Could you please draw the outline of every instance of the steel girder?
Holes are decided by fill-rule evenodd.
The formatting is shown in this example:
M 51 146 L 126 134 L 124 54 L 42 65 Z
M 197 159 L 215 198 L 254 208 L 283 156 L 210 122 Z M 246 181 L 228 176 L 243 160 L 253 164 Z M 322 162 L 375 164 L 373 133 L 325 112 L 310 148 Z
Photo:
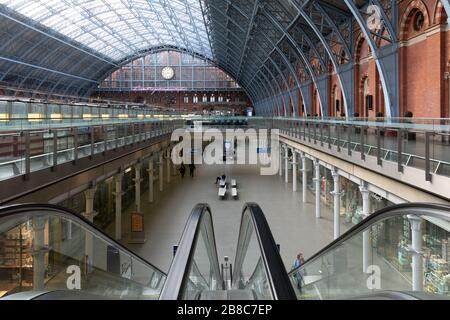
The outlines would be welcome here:
M 242 39 L 240 48 L 242 52 L 240 56 L 245 58 L 244 50 L 247 50 L 247 48 L 242 46 L 243 43 L 247 43 L 253 38 L 248 31 L 253 27 L 249 24 L 247 24 L 247 32 L 237 23 L 229 16 L 225 14 L 230 7 L 234 8 L 237 13 L 248 21 L 253 19 L 248 17 L 250 16 L 240 8 L 233 4 L 227 1 L 227 10 L 219 10 L 222 8 L 216 8 L 210 1 L 206 1 L 206 7 L 209 7 L 209 14 L 212 15 L 211 8 L 215 9 L 214 14 L 219 14 L 223 18 L 224 18 L 227 24 L 230 22 L 239 30 L 242 35 L 248 36 L 248 38 Z M 275 66 L 276 71 L 282 78 L 285 84 L 287 89 L 290 93 L 290 87 L 286 78 L 279 67 L 280 66 Z M 221 34 L 225 33 L 226 34 L 235 33 L 231 30 L 230 26 L 224 27 L 223 24 L 216 19 L 215 21 L 212 21 L 212 24 L 222 25 L 222 29 L 227 32 L 221 32 Z M 252 14 L 256 13 L 255 10 L 255 6 L 252 6 L 250 11 L 249 7 L 246 11 Z M 266 51 L 261 44 L 257 44 L 259 50 Z M 210 30 L 210 34 L 214 40 L 214 32 Z M 238 71 L 233 73 L 236 78 L 237 78 Z M 239 36 L 234 35 L 234 37 L 240 39 Z M 273 66 L 274 64 L 273 59 L 271 62 Z M 240 62 L 238 66 L 242 64 Z M 241 59 L 239 57 L 239 62 Z M 287 105 L 287 103 L 284 104 Z
M 305 2 L 301 5 L 298 0 L 290 0 L 298 11 L 298 13 L 309 26 L 315 34 L 326 51 L 336 73 L 344 100 L 344 105 L 346 117 L 353 116 L 354 96 L 354 66 L 352 50 L 352 25 L 348 15 L 341 13 L 334 8 L 332 13 L 328 6 L 322 5 L 317 1 L 313 1 Z M 317 90 L 328 99 L 328 77 L 323 77 L 316 85 Z M 340 25 L 346 25 L 348 29 L 346 36 L 333 21 L 340 21 Z M 333 18 L 329 15 L 334 14 Z
M 267 78 L 265 78 L 267 82 L 270 86 L 272 92 L 275 93 L 275 91 L 272 86 L 270 82 Z M 230 66 L 227 61 L 227 64 L 223 67 L 227 70 L 231 70 L 231 66 Z M 243 85 L 244 83 L 246 87 L 252 87 L 252 84 L 250 84 L 243 82 Z M 221 41 L 220 38 L 216 38 L 216 41 L 220 43 L 221 43 L 222 39 Z M 223 53 L 219 52 L 216 54 L 220 56 Z M 263 90 L 259 92 L 268 92 L 267 90 L 265 91 Z M 237 60 L 232 61 L 235 63 L 237 63 Z M 235 58 L 231 56 L 231 59 L 237 59 Z M 244 81 L 245 81 L 245 79 L 241 79 Z M 262 83 L 264 83 L 263 81 Z M 278 83 L 277 84 L 278 86 Z
M 228 44 L 232 44 L 237 50 L 242 50 L 243 46 L 241 40 L 230 27 L 232 25 L 243 33 L 246 31 L 240 27 L 240 25 L 231 18 L 225 15 L 221 10 L 217 8 L 213 5 L 209 3 L 206 3 L 206 8 L 208 8 L 211 15 L 210 9 L 213 8 L 215 12 L 225 18 L 227 22 L 225 23 L 231 23 L 231 25 L 227 27 L 220 22 L 214 22 L 217 24 L 223 29 L 226 30 L 226 34 L 233 36 L 233 39 L 229 38 L 225 39 L 225 41 L 221 40 L 217 41 L 222 43 L 226 41 Z M 215 40 L 223 38 L 223 32 L 215 33 L 210 30 L 210 34 Z M 266 69 L 268 69 L 272 77 L 279 88 L 280 92 L 283 92 L 278 82 L 274 76 L 273 77 L 273 72 L 269 70 L 269 67 L 265 66 Z M 237 65 L 236 62 L 239 63 L 238 58 L 231 54 L 231 55 L 227 53 L 227 59 L 234 57 L 235 61 L 235 66 Z M 231 65 L 230 68 L 230 73 L 237 79 L 237 72 L 233 70 Z M 280 72 L 279 67 L 276 72 L 281 75 L 281 70 Z M 219 54 L 215 51 L 214 51 L 215 55 Z M 254 65 L 254 61 L 252 61 L 251 64 Z M 260 50 L 262 46 L 258 46 Z M 260 65 L 257 69 L 261 69 Z M 224 47 L 228 49 L 227 45 Z M 233 43 L 237 41 L 237 44 Z M 220 58 L 219 61 L 220 64 Z
M 397 4 L 395 0 L 383 1 L 391 4 L 390 8 L 385 8 L 381 4 L 379 0 L 371 0 L 365 1 L 365 5 L 366 10 L 363 14 L 362 8 L 358 8 L 352 0 L 343 0 L 356 20 L 370 48 L 377 67 L 384 95 L 385 107 L 387 118 L 395 117 L 399 117 L 399 66 L 398 47 L 397 12 Z M 374 14 L 369 6 L 374 6 L 379 8 L 379 23 L 371 28 L 368 22 L 369 17 Z M 390 9 L 390 19 L 387 12 Z

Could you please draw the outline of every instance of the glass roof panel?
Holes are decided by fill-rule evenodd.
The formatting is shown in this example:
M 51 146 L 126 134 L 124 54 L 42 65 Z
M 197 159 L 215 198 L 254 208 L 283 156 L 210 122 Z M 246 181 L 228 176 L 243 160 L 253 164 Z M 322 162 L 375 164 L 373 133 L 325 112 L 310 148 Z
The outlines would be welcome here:
M 194 51 L 212 59 L 212 54 L 202 14 L 199 0 L 40 0 L 0 0 L 0 4 L 4 4 L 11 9 L 91 48 L 115 60 L 119 60 L 127 56 L 133 55 L 136 51 L 148 49 L 154 46 L 160 46 L 171 45 Z

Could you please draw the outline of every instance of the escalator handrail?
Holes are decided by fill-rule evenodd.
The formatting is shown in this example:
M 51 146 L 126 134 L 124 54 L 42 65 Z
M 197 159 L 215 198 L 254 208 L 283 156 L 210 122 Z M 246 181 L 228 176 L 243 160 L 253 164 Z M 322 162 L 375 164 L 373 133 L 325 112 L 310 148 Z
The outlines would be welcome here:
M 112 244 L 133 258 L 150 267 L 165 277 L 166 273 L 143 258 L 137 255 L 125 247 L 120 243 L 106 234 L 106 233 L 97 227 L 86 218 L 72 210 L 64 207 L 52 204 L 28 203 L 23 204 L 19 204 L 4 206 L 0 207 L 0 224 L 2 219 L 15 215 L 23 214 L 30 211 L 48 213 L 55 213 L 64 217 L 68 217 L 69 220 L 79 223 L 82 227 L 90 231 L 95 235 L 103 240 L 108 244 Z
M 194 258 L 197 243 L 201 229 L 201 223 L 206 214 L 208 215 L 212 225 L 212 217 L 210 208 L 208 204 L 197 204 L 192 211 L 184 228 L 180 242 L 174 258 L 173 259 L 164 285 L 160 296 L 160 300 L 176 300 L 180 299 L 181 290 L 186 286 L 189 281 L 189 270 Z M 212 236 L 211 243 L 215 257 L 212 262 L 214 264 L 211 269 L 216 273 L 216 277 L 220 277 L 220 269 L 217 254 L 217 250 L 213 226 L 211 225 Z
M 443 218 L 450 219 L 450 205 L 427 203 L 404 203 L 381 209 L 371 214 L 366 218 L 351 228 L 349 230 L 313 255 L 306 260 L 303 265 L 295 269 L 293 269 L 289 272 L 289 276 L 301 269 L 310 262 L 323 255 L 344 242 L 363 231 L 370 226 L 373 225 L 379 221 L 388 218 L 408 214 L 419 216 L 430 216 L 438 218 Z
M 244 227 L 243 224 L 245 215 L 249 214 L 251 218 L 257 238 L 263 261 L 264 267 L 266 271 L 274 299 L 279 300 L 297 300 L 296 295 L 287 273 L 276 243 L 264 214 L 259 205 L 255 203 L 246 203 L 243 208 L 240 228 Z M 239 252 L 236 252 L 235 271 L 234 269 L 233 281 L 237 281 L 243 261 L 238 262 L 239 256 L 240 258 Z M 242 247 L 238 244 L 238 250 Z M 239 268 L 238 264 L 242 264 Z M 239 235 L 241 234 L 241 229 L 240 230 Z

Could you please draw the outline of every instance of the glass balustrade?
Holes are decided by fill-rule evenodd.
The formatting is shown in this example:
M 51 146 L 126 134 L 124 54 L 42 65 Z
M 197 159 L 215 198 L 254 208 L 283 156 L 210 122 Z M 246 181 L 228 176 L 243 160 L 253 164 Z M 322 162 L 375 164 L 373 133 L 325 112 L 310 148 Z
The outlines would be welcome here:
M 0 211 L 0 296 L 4 297 L 23 292 L 35 292 L 76 290 L 82 294 L 103 298 L 122 299 L 158 299 L 165 280 L 165 274 L 111 240 L 82 219 L 62 209 L 19 206 L 15 208 Z

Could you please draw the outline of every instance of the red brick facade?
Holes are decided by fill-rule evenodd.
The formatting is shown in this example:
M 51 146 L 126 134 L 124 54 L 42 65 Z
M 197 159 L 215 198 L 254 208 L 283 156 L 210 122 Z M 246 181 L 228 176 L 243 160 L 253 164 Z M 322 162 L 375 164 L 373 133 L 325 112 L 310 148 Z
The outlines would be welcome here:
M 181 112 L 193 112 L 214 111 L 231 111 L 238 115 L 244 115 L 247 108 L 252 105 L 244 91 L 214 92 L 173 92 L 169 91 L 151 92 L 147 91 L 137 92 L 128 92 L 122 91 L 120 92 L 102 92 L 94 93 L 91 97 L 106 99 L 111 99 L 119 101 L 124 101 L 139 102 L 171 109 Z M 198 102 L 194 104 L 194 96 L 197 95 Z M 204 94 L 207 98 L 207 102 L 203 102 Z M 212 94 L 214 94 L 214 102 L 211 101 Z M 219 101 L 219 96 L 222 96 L 223 102 Z M 186 96 L 187 102 L 184 101 Z

